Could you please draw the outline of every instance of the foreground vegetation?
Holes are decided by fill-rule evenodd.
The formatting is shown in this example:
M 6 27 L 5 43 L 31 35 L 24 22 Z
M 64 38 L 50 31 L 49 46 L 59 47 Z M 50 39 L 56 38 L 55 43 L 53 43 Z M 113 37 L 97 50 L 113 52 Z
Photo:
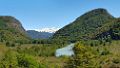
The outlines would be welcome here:
M 48 67 L 53 68 L 61 68 L 65 65 L 65 61 L 66 62 L 68 58 L 66 57 L 60 57 L 58 58 L 54 56 L 56 49 L 61 47 L 61 46 L 54 44 L 47 44 L 49 43 L 44 44 L 40 44 L 34 43 L 36 44 L 26 44 L 18 45 L 10 46 L 14 44 L 12 44 L 7 45 L 3 43 L 1 43 L 0 46 L 0 68 L 50 68 Z M 17 43 L 13 43 L 15 44 Z
M 76 43 L 75 47 L 74 48 L 75 55 L 71 58 L 67 64 L 66 68 L 120 68 L 120 48 L 119 44 L 120 46 L 120 41 L 115 41 L 109 42 L 103 43 L 105 44 L 98 42 L 100 41 L 93 41 L 91 42 L 87 42 L 89 43 L 84 42 L 80 42 Z M 94 44 L 95 43 L 97 44 Z
M 111 41 L 103 42 L 96 40 L 92 40 L 94 41 L 81 41 L 76 43 L 74 49 L 75 55 L 71 57 L 64 56 L 60 57 L 55 57 L 54 54 L 56 49 L 61 47 L 57 44 L 59 46 L 57 46 L 54 44 L 26 44 L 11 46 L 7 46 L 3 43 L 0 43 L 0 68 L 119 68 L 120 66 L 120 41 Z

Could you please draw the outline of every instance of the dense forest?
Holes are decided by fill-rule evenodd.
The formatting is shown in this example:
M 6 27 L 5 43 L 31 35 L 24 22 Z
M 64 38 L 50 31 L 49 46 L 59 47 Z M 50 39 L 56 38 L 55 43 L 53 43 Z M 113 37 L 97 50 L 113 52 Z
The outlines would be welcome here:
M 34 39 L 30 37 L 22 26 L 22 24 L 18 20 L 13 17 L 9 16 L 0 16 L 0 68 L 120 68 L 120 18 L 116 18 L 114 17 L 110 14 L 108 12 L 106 9 L 99 8 L 88 12 L 79 17 L 73 22 L 69 24 L 57 31 L 54 35 L 47 39 Z M 73 43 L 75 44 L 73 50 L 75 54 L 71 56 L 67 56 L 65 55 L 58 57 L 55 56 L 55 52 L 58 48 L 62 48 L 69 44 Z

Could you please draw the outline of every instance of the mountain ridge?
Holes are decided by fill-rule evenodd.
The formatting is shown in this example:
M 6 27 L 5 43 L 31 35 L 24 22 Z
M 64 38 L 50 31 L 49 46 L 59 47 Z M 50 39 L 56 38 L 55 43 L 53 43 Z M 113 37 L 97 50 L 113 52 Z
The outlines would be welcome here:
M 33 39 L 48 39 L 52 36 L 53 36 L 54 33 L 48 32 L 40 32 L 33 30 L 27 30 L 27 33 L 29 36 L 30 37 Z
M 0 16 L 0 41 L 3 41 L 1 42 L 6 41 L 12 41 L 17 42 L 22 40 L 27 41 L 29 41 L 30 38 L 26 35 L 26 32 L 22 25 L 20 21 L 15 18 L 11 16 Z
M 66 41 L 78 41 L 82 39 L 84 40 L 91 39 L 95 38 L 96 34 L 95 32 L 99 30 L 98 29 L 102 27 L 106 24 L 108 24 L 110 20 L 112 20 L 117 19 L 111 15 L 107 10 L 102 8 L 97 8 L 99 9 L 95 9 L 88 12 L 82 15 L 76 19 L 76 20 L 69 24 L 65 26 L 59 30 L 54 34 L 52 38 L 54 39 L 58 39 Z

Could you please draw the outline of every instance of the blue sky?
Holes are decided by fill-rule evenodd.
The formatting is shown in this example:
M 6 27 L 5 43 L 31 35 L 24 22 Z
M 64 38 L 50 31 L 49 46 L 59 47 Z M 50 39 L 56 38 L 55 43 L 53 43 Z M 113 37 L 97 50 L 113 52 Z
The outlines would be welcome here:
M 91 10 L 93 9 L 100 8 L 104 8 L 108 10 L 113 16 L 118 17 L 120 16 L 120 0 L 0 0 L 0 15 L 6 15 L 13 16 L 20 20 L 25 29 L 34 29 L 49 28 L 53 27 L 60 28 L 70 23 L 76 19 L 78 17 L 86 12 Z

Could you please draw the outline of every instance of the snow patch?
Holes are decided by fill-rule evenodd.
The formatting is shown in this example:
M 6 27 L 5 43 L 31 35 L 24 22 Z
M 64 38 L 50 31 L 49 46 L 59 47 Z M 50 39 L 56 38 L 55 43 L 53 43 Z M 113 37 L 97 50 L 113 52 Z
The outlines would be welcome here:
M 35 29 L 35 31 L 41 32 L 45 32 L 54 33 L 60 29 L 61 28 L 57 28 L 53 27 L 51 28 L 45 28 L 39 29 Z

